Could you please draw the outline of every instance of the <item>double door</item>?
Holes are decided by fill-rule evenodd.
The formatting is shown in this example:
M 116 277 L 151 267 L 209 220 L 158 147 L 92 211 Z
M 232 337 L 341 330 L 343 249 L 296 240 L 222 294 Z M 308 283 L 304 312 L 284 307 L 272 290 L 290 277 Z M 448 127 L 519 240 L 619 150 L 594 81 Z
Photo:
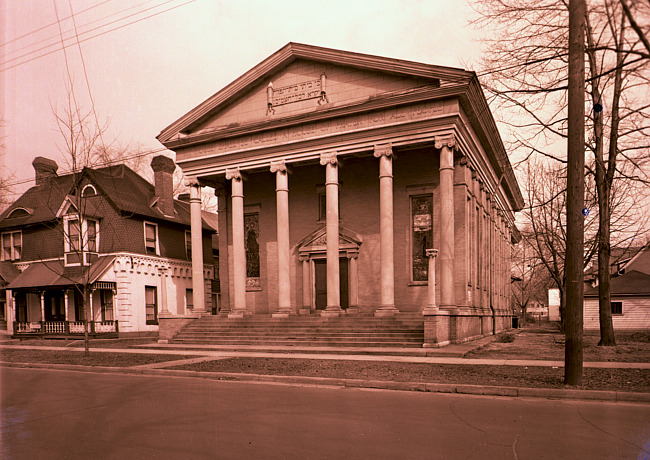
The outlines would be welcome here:
M 326 259 L 313 259 L 314 264 L 315 302 L 316 310 L 324 310 L 327 306 L 327 266 Z M 347 309 L 349 305 L 349 279 L 348 272 L 349 262 L 347 258 L 339 258 L 339 265 L 340 289 L 340 305 L 342 309 Z

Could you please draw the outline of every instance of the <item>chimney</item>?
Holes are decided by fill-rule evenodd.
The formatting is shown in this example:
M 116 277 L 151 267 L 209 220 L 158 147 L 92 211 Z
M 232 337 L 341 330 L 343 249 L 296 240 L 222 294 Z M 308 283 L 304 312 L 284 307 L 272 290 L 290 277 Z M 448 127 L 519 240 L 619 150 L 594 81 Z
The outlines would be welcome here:
M 47 184 L 48 180 L 53 177 L 57 177 L 58 166 L 56 162 L 47 158 L 41 157 L 39 156 L 34 159 L 32 163 L 35 171 L 35 180 L 36 186 L 44 185 Z
M 154 172 L 154 183 L 158 209 L 166 216 L 174 216 L 173 186 L 173 173 L 176 167 L 172 159 L 162 155 L 152 158 L 151 166 Z

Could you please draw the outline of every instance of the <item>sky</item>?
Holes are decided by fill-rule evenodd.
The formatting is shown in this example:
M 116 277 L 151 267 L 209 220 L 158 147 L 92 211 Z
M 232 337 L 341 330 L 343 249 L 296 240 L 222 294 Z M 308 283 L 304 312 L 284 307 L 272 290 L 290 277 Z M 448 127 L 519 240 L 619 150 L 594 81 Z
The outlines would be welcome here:
M 33 184 L 33 169 L 31 163 L 36 156 L 51 158 L 60 165 L 59 173 L 65 172 L 62 136 L 56 129 L 54 110 L 60 112 L 68 102 L 66 87 L 70 74 L 77 103 L 87 112 L 94 106 L 99 124 L 109 123 L 103 139 L 149 151 L 163 148 L 155 137 L 167 126 L 289 42 L 294 42 L 446 66 L 469 68 L 480 57 L 479 33 L 468 23 L 473 11 L 465 0 L 272 0 L 0 0 L 0 71 L 1 145 L 0 170 L 3 178 L 9 177 L 15 192 L 22 193 Z

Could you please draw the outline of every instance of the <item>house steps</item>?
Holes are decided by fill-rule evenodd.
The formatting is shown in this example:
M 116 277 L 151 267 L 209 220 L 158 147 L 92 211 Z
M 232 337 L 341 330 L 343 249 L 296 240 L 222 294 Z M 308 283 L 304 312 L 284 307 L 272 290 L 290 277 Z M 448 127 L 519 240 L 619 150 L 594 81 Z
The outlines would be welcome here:
M 260 346 L 287 346 L 308 347 L 421 348 L 424 340 L 424 323 L 421 315 L 400 314 L 394 317 L 375 318 L 371 315 L 348 315 L 337 318 L 324 318 L 314 315 L 302 317 L 274 318 L 269 315 L 258 315 L 235 319 L 224 316 L 204 316 L 186 325 L 170 342 L 174 344 L 237 346 L 243 345 Z

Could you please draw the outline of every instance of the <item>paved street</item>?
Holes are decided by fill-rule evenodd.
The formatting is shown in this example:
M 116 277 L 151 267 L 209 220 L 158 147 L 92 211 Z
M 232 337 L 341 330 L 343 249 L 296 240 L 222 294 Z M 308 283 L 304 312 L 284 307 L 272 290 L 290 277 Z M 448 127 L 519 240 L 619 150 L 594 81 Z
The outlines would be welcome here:
M 461 459 L 572 459 L 650 458 L 650 405 L 599 402 L 535 400 L 407 392 L 240 383 L 183 378 L 84 373 L 35 369 L 2 368 L 1 373 L 2 435 L 0 456 L 5 459 L 77 458 L 110 459 L 150 458 L 297 459 L 362 459 L 366 458 Z

